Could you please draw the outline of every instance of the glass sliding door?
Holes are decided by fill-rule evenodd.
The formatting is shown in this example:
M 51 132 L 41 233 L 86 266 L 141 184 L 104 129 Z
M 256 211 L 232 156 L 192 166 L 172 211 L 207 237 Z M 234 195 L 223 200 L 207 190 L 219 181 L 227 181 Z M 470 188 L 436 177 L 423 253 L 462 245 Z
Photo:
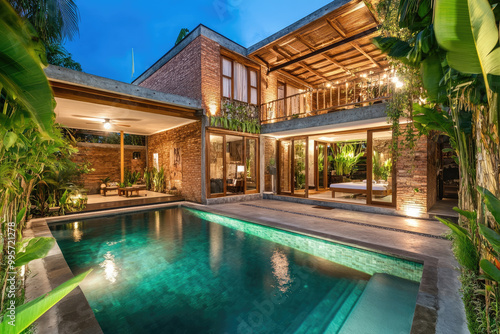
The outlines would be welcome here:
M 395 205 L 395 176 L 394 169 L 392 165 L 393 160 L 391 148 L 392 142 L 392 131 L 389 129 L 385 130 L 375 130 L 369 131 L 369 142 L 370 162 L 371 189 L 371 196 L 368 203 L 387 205 Z
M 210 134 L 209 139 L 209 167 L 210 183 L 209 187 L 211 195 L 223 195 L 225 191 L 224 188 L 224 136 Z
M 249 193 L 255 193 L 259 191 L 258 148 L 259 145 L 258 138 L 249 136 L 241 136 L 230 134 L 225 134 L 224 131 L 207 131 L 207 171 L 208 175 L 207 186 L 208 197 L 216 197 L 232 195 L 239 195 Z
M 320 142 L 316 141 L 315 144 L 315 159 L 316 159 L 315 163 L 316 185 L 316 190 L 324 190 L 328 189 L 328 149 L 329 145 L 324 142 Z
M 245 148 L 246 152 L 246 156 L 245 165 L 246 169 L 245 184 L 247 192 L 257 192 L 258 165 L 257 160 L 258 155 L 257 144 L 257 140 L 253 138 L 246 138 L 246 144 Z
M 279 171 L 278 180 L 278 189 L 279 193 L 292 194 L 291 181 L 291 174 L 292 140 L 280 140 L 278 144 L 279 155 L 278 156 L 278 173 Z
M 244 192 L 244 178 L 245 166 L 243 160 L 243 137 L 238 136 L 226 135 L 226 195 L 241 194 Z
M 305 196 L 306 188 L 307 184 L 306 181 L 307 177 L 306 168 L 307 141 L 304 139 L 297 139 L 293 141 L 293 158 L 294 156 L 293 165 L 293 185 L 294 189 L 293 194 L 298 195 Z

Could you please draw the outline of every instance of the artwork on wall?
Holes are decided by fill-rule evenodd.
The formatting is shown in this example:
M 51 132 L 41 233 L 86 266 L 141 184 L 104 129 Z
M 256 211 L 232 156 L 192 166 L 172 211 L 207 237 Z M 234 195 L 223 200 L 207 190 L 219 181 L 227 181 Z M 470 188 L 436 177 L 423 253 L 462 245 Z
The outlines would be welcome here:
M 181 148 L 178 146 L 174 146 L 171 148 L 170 155 L 170 165 L 171 169 L 176 170 L 181 170 Z

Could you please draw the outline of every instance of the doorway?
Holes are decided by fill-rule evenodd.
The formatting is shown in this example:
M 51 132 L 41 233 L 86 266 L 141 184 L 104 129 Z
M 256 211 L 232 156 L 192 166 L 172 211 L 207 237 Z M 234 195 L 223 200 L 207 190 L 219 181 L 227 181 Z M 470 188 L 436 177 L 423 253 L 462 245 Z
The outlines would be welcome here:
M 308 141 L 308 137 L 298 137 L 279 141 L 278 142 L 278 193 L 292 195 L 294 196 L 307 197 L 308 193 L 308 155 L 309 151 L 307 146 Z

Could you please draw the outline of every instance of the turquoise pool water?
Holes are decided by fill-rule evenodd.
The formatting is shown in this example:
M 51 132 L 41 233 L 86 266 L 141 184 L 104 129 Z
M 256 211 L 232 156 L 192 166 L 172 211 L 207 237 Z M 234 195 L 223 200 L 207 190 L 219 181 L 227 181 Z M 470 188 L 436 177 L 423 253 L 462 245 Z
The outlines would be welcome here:
M 105 333 L 330 333 L 357 331 L 356 322 L 348 321 L 351 312 L 357 317 L 374 299 L 378 304 L 383 297 L 363 293 L 366 286 L 377 286 L 375 281 L 367 285 L 373 274 L 382 273 L 391 279 L 387 286 L 403 284 L 401 299 L 412 301 L 405 307 L 409 310 L 399 316 L 405 318 L 404 328 L 409 330 L 422 269 L 419 264 L 355 248 L 185 208 L 173 208 L 164 210 L 96 218 L 49 226 L 74 275 L 93 267 L 94 272 L 80 285 Z M 381 325 L 380 332 L 392 333 Z

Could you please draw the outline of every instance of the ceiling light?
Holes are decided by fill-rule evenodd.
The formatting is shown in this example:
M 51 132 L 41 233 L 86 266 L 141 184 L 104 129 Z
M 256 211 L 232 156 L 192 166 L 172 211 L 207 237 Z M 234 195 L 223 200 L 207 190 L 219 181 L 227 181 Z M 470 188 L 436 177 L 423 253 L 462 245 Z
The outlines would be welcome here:
M 332 87 L 331 86 L 331 83 L 327 83 L 326 86 L 328 88 Z
M 109 129 L 111 128 L 111 124 L 109 120 L 110 119 L 105 119 L 105 121 L 103 125 L 105 129 Z

